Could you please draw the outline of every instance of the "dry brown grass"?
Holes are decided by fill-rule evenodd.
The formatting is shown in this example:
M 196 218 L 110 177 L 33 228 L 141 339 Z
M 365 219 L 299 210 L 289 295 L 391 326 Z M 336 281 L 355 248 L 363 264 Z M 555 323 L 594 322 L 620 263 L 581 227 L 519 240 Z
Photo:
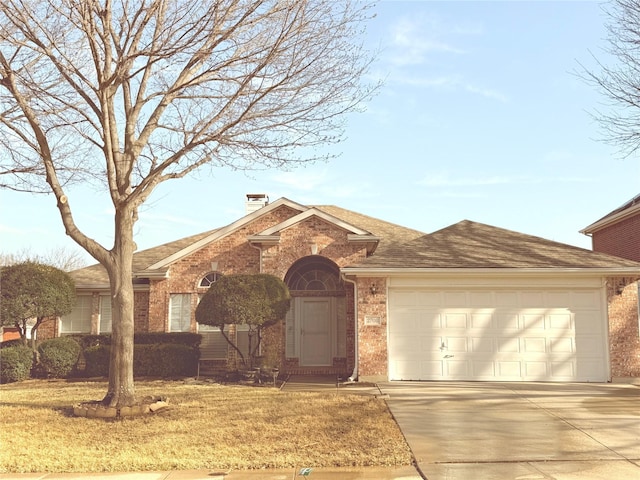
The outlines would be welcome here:
M 157 381 L 139 381 L 136 388 L 139 396 L 164 394 L 169 397 L 170 408 L 158 414 L 118 420 L 104 420 L 73 417 L 71 406 L 76 403 L 101 398 L 106 390 L 106 383 L 100 382 L 30 381 L 0 386 L 0 472 L 95 472 L 194 469 L 235 469 L 288 468 L 302 465 L 312 467 L 408 465 L 411 461 L 410 451 L 383 401 L 367 396 L 327 393 L 291 393 L 272 388 Z

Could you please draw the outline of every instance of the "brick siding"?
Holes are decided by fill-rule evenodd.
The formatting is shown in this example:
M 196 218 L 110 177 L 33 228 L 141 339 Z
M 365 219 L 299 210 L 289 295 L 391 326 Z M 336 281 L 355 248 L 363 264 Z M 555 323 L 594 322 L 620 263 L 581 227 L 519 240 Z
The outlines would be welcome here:
M 592 235 L 592 243 L 594 251 L 610 254 L 640 262 L 640 214 L 629 217 L 595 232 Z
M 640 336 L 638 318 L 638 286 L 634 279 L 609 279 L 607 289 L 609 316 L 609 336 L 611 372 L 612 377 L 640 377 Z
M 312 254 L 312 244 L 317 254 L 329 259 L 339 267 L 354 263 L 366 257 L 366 249 L 362 244 L 349 242 L 347 232 L 322 219 L 311 217 L 282 231 L 279 243 L 258 248 L 249 244 L 247 238 L 297 215 L 298 211 L 286 206 L 282 206 L 212 243 L 171 264 L 168 278 L 151 281 L 148 296 L 148 312 L 146 319 L 149 331 L 168 331 L 170 294 L 190 294 L 192 302 L 191 331 L 196 332 L 195 311 L 199 294 L 204 294 L 207 290 L 198 286 L 201 279 L 210 272 L 212 262 L 217 262 L 217 271 L 223 275 L 238 274 L 269 273 L 284 279 L 288 271 L 296 261 Z M 355 351 L 353 289 L 351 283 L 345 283 L 344 291 L 332 293 L 346 297 L 346 357 L 334 358 L 332 366 L 307 368 L 299 366 L 298 359 L 285 359 L 285 328 L 281 323 L 264 330 L 262 346 L 263 361 L 267 367 L 278 366 L 283 373 L 307 373 L 344 375 L 351 374 L 355 365 Z M 237 362 L 232 348 L 227 363 L 232 368 Z

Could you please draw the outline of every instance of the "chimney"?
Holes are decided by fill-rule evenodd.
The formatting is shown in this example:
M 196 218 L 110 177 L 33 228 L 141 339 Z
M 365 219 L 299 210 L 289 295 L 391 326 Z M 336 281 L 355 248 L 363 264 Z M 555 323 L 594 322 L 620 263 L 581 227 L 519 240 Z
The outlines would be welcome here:
M 254 212 L 265 206 L 269 203 L 269 197 L 265 194 L 247 194 L 246 208 L 246 215 Z

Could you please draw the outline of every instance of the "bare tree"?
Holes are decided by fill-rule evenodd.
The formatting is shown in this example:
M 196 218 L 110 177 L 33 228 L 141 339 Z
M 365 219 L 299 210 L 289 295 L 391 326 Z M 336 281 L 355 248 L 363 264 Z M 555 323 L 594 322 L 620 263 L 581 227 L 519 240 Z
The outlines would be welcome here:
M 54 247 L 43 253 L 34 253 L 31 249 L 25 248 L 12 253 L 4 253 L 0 252 L 0 267 L 26 262 L 33 262 L 51 266 L 67 272 L 81 268 L 87 265 L 87 263 L 80 251 L 65 247 Z
M 593 114 L 603 129 L 606 141 L 618 148 L 623 155 L 627 156 L 636 152 L 640 147 L 640 0 L 611 0 L 606 6 L 605 10 L 608 20 L 606 26 L 608 32 L 606 53 L 610 54 L 615 60 L 613 64 L 608 65 L 597 59 L 596 60 L 599 71 L 594 71 L 582 66 L 579 75 L 589 83 L 596 86 L 602 93 L 607 103 L 604 110 L 598 110 Z
M 30 168 L 34 175 L 19 175 L 22 189 L 53 192 L 67 234 L 107 269 L 110 280 L 113 310 L 112 343 L 108 391 L 103 402 L 114 407 L 134 404 L 132 255 L 134 251 L 133 229 L 141 206 L 160 182 L 181 178 L 203 166 L 249 169 L 286 167 L 318 159 L 310 148 L 342 139 L 345 113 L 356 110 L 377 86 L 362 83 L 370 61 L 360 41 L 371 6 L 355 0 L 40 0 L 3 0 L 0 4 L 0 144 L 10 147 L 10 154 L 0 158 L 3 169 Z M 113 246 L 104 247 L 77 226 L 73 218 L 71 182 L 90 179 L 104 186 L 114 207 Z

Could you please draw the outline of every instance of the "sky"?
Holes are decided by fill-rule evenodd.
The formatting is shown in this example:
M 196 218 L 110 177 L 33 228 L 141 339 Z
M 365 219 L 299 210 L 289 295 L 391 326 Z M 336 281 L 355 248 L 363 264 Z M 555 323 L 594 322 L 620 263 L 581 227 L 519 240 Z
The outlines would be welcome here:
M 135 240 L 140 250 L 232 223 L 245 214 L 245 193 L 266 193 L 272 202 L 282 197 L 307 205 L 335 205 L 428 233 L 466 219 L 591 249 L 591 240 L 579 231 L 640 193 L 640 157 L 623 157 L 617 149 L 603 141 L 603 131 L 592 115 L 605 102 L 601 94 L 577 75 L 582 66 L 597 72 L 595 57 L 608 64 L 605 17 L 600 1 L 404 1 L 384 0 L 375 7 L 376 17 L 368 24 L 365 45 L 378 53 L 367 80 L 384 79 L 383 85 L 362 113 L 348 115 L 345 142 L 326 149 L 338 158 L 286 172 L 271 170 L 248 174 L 223 169 L 161 185 L 141 210 Z M 81 251 L 65 233 L 53 197 L 0 191 L 0 253 L 30 252 L 41 255 L 58 247 Z M 94 190 L 76 188 L 68 197 L 81 230 L 110 248 L 113 242 L 113 208 Z

